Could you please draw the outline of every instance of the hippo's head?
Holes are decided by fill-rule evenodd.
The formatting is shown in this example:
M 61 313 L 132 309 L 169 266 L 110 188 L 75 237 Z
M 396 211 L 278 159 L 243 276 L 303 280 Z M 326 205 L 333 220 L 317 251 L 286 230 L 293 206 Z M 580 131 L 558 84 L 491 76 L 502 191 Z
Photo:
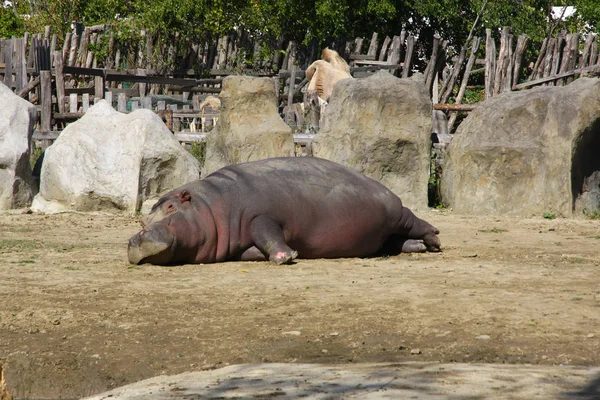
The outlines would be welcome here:
M 193 262 L 198 253 L 198 249 L 202 246 L 206 239 L 199 228 L 198 207 L 191 200 L 191 195 L 188 190 L 184 189 L 169 193 L 161 198 L 153 207 L 145 222 L 142 231 L 130 238 L 128 248 L 128 258 L 130 263 L 135 264 L 151 263 L 157 265 L 166 265 L 189 262 Z

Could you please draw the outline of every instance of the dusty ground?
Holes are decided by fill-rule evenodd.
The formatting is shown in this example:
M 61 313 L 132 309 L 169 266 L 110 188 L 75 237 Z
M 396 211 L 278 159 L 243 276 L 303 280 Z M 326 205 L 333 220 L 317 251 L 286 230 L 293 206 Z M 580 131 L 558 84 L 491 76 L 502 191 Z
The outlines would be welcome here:
M 171 374 L 243 363 L 277 362 L 340 363 L 422 361 L 591 365 L 600 366 L 600 220 L 477 218 L 432 211 L 421 215 L 442 230 L 443 254 L 416 254 L 385 258 L 300 261 L 294 265 L 276 266 L 266 263 L 232 263 L 175 267 L 129 266 L 126 260 L 126 240 L 140 228 L 135 217 L 81 214 L 43 215 L 0 215 L 0 360 L 4 363 L 7 383 L 16 397 L 41 398 L 70 398 L 88 395 L 161 374 Z

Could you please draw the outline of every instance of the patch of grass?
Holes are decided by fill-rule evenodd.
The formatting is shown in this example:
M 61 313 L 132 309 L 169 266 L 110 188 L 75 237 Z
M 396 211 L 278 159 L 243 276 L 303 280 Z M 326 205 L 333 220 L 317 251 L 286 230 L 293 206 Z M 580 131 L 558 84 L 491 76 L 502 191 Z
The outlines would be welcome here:
M 38 249 L 44 247 L 43 244 L 38 241 L 34 240 L 18 239 L 2 239 L 0 242 L 0 250 L 13 250 L 20 251 Z
M 11 263 L 16 264 L 31 264 L 35 263 L 35 260 L 26 259 L 24 260 L 14 261 Z
M 69 266 L 65 266 L 64 269 L 68 270 L 77 271 L 81 269 L 78 267 Z
M 35 165 L 36 162 L 43 152 L 43 151 L 41 148 L 37 147 L 35 147 L 33 152 L 31 152 L 30 157 L 30 163 L 31 169 L 33 169 Z
M 588 209 L 584 208 L 583 211 L 583 213 L 586 218 L 595 220 L 600 219 L 600 211 L 589 211 Z
M 479 232 L 488 233 L 500 233 L 507 232 L 507 230 L 505 229 L 494 227 L 488 230 L 483 229 L 479 230 Z
M 556 219 L 556 215 L 551 213 L 544 212 L 542 216 L 543 216 L 544 219 L 552 220 Z
M 204 167 L 203 166 L 205 162 L 206 152 L 206 146 L 204 142 L 192 142 L 190 146 L 186 146 L 187 151 L 199 161 L 200 167 Z
M 588 238 L 595 239 L 600 239 L 600 235 L 596 235 L 592 236 L 588 236 Z
M 129 270 L 137 270 L 142 269 L 137 265 L 128 265 L 127 268 Z

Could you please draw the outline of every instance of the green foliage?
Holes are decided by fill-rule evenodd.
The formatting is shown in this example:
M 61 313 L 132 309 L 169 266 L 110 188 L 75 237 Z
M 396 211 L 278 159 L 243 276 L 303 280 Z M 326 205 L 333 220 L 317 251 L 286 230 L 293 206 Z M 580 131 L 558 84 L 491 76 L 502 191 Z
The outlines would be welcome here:
M 33 152 L 30 155 L 30 163 L 31 169 L 33 169 L 38 158 L 42 155 L 43 151 L 41 148 L 37 147 L 35 147 Z
M 10 38 L 12 36 L 22 36 L 25 31 L 25 25 L 24 20 L 15 14 L 11 8 L 4 8 L 0 6 L 0 37 L 6 38 Z
M 591 211 L 586 208 L 584 208 L 583 211 L 584 216 L 589 219 L 595 219 L 593 220 L 600 219 L 600 211 Z
M 552 213 L 544 212 L 543 214 L 543 218 L 545 219 L 552 220 L 556 219 L 556 215 Z
M 190 146 L 186 148 L 190 154 L 196 158 L 198 160 L 201 167 L 204 165 L 206 153 L 206 147 L 205 142 L 192 142 Z

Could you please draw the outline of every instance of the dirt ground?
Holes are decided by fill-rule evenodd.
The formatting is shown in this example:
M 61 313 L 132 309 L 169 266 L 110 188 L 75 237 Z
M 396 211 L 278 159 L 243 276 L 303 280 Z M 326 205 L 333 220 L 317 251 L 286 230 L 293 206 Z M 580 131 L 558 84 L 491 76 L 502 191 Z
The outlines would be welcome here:
M 173 374 L 243 363 L 281 362 L 290 363 L 341 363 L 418 361 L 594 365 L 600 365 L 600 220 L 531 219 L 462 216 L 435 210 L 418 214 L 440 228 L 443 253 L 407 254 L 387 258 L 298 261 L 295 265 L 277 266 L 264 262 L 165 267 L 128 265 L 126 254 L 126 240 L 140 229 L 137 217 L 120 215 L 66 214 L 54 215 L 0 214 L 0 355 L 9 388 L 17 398 L 72 398 L 86 396 L 161 374 Z

